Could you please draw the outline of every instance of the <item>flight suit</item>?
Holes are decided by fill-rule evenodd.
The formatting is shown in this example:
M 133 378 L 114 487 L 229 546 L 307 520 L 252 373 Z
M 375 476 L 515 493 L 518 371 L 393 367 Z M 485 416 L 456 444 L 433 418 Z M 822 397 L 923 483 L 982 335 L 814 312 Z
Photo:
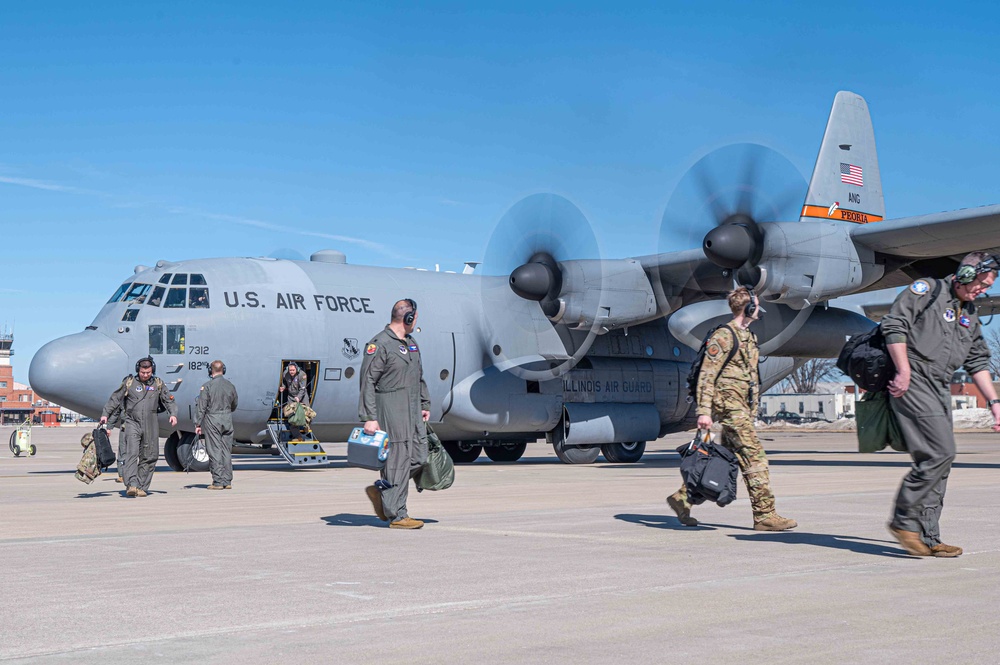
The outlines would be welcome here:
M 410 334 L 401 339 L 387 326 L 366 344 L 360 375 L 359 417 L 361 421 L 377 420 L 391 442 L 386 465 L 381 472 L 382 479 L 391 486 L 382 491 L 382 507 L 390 522 L 408 518 L 406 505 L 409 481 L 426 461 L 428 452 L 426 430 L 421 411 L 430 409 L 430 402 L 426 385 L 422 376 L 422 364 L 418 344 Z
M 201 387 L 196 403 L 196 425 L 200 426 L 205 439 L 210 462 L 210 470 L 214 485 L 223 487 L 231 486 L 233 478 L 232 458 L 233 434 L 232 412 L 236 410 L 238 403 L 238 396 L 234 385 L 222 376 L 213 377 Z
M 123 478 L 126 485 L 148 491 L 159 454 L 159 436 L 157 416 L 157 408 L 162 405 L 170 416 L 176 417 L 177 407 L 163 382 L 154 376 L 145 384 L 136 377 L 127 377 L 109 399 L 103 410 L 102 417 L 107 417 L 124 407 L 125 457 Z
M 293 378 L 290 373 L 286 370 L 282 377 L 282 381 L 285 388 L 286 396 L 286 403 L 299 402 L 306 406 L 309 405 L 306 376 L 299 367 L 296 374 Z M 289 424 L 288 428 L 291 440 L 299 440 L 302 438 L 301 427 Z
M 718 329 L 708 340 L 697 387 L 697 416 L 708 415 L 722 427 L 721 444 L 735 454 L 749 495 L 755 524 L 776 516 L 775 499 L 769 485 L 769 469 L 766 454 L 757 436 L 754 426 L 759 386 L 759 352 L 756 337 L 751 331 L 729 324 Z M 686 487 L 682 486 L 676 495 L 686 508 L 690 510 Z M 736 339 L 740 345 L 730 361 L 726 362 Z
M 881 320 L 881 328 L 887 344 L 905 343 L 911 370 L 909 389 L 900 397 L 890 397 L 890 405 L 897 418 L 903 438 L 913 461 L 910 472 L 904 477 L 897 496 L 891 524 L 893 528 L 920 533 L 923 541 L 929 548 L 941 543 L 939 523 L 947 481 L 956 451 L 951 414 L 950 382 L 953 374 L 961 365 L 971 375 L 989 368 L 989 349 L 983 337 L 976 306 L 971 302 L 962 302 L 954 293 L 952 280 L 919 279 L 897 296 L 889 313 Z M 934 290 L 939 282 L 940 287 L 935 297 Z

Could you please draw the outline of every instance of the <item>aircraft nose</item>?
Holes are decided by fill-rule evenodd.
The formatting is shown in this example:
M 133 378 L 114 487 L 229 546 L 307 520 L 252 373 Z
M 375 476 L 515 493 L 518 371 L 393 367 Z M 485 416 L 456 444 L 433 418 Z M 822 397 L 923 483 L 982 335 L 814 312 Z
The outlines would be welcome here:
M 122 379 L 128 372 L 128 357 L 124 350 L 116 343 L 97 331 L 85 331 L 57 339 L 45 345 L 34 355 L 29 368 L 29 382 L 33 390 L 43 398 L 70 409 L 92 417 L 98 417 L 111 393 L 120 385 Z

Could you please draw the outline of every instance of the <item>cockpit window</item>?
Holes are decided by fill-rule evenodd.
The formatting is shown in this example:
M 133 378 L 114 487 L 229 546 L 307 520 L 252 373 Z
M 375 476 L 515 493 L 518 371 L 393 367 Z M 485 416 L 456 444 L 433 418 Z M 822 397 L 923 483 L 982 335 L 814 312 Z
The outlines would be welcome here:
M 135 304 L 142 304 L 145 300 L 147 295 L 152 287 L 150 284 L 146 284 L 134 283 L 125 297 L 124 302 L 135 302 Z
M 188 274 L 176 274 L 173 276 L 172 285 L 187 285 L 187 280 Z
M 189 294 L 188 307 L 193 308 L 209 308 L 209 293 L 207 288 L 195 287 L 191 287 L 189 290 Z
M 166 325 L 167 349 L 167 354 L 184 354 L 185 348 L 184 344 L 185 340 L 185 326 L 181 325 Z
M 170 283 L 171 273 L 166 273 L 159 279 L 159 283 L 162 284 L 168 284 Z
M 153 291 L 149 299 L 147 304 L 151 306 L 158 307 L 161 305 L 165 290 L 164 286 L 156 286 Z
M 124 321 L 135 321 L 139 312 L 139 309 L 129 308 L 125 312 L 121 320 Z
M 204 276 L 201 274 L 190 274 L 190 280 L 189 285 L 207 285 Z
M 120 286 L 116 291 L 112 297 L 108 302 L 108 304 L 113 303 L 119 301 L 126 292 L 131 285 L 131 283 L 125 283 Z
M 168 293 L 166 300 L 164 304 L 164 308 L 185 308 L 186 292 L 186 288 L 171 288 Z

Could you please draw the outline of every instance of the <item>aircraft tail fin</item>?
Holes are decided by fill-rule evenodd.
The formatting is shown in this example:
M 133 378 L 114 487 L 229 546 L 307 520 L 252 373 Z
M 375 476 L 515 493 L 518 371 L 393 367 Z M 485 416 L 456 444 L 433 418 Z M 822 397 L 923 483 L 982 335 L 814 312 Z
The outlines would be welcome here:
M 873 130 L 866 100 L 853 92 L 841 91 L 836 95 L 802 210 L 800 221 L 838 220 L 859 223 L 879 222 L 886 216 Z

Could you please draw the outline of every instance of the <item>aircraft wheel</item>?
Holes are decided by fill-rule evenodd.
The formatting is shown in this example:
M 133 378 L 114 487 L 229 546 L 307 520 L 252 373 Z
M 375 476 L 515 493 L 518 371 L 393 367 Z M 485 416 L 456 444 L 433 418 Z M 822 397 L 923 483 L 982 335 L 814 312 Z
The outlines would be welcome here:
M 522 457 L 526 449 L 527 442 L 506 442 L 493 446 L 486 446 L 485 451 L 488 458 L 495 462 L 515 462 Z
M 600 454 L 601 450 L 600 446 L 580 447 L 568 447 L 560 443 L 554 443 L 553 448 L 558 458 L 565 463 L 570 464 L 589 464 L 594 462 Z
M 163 451 L 165 459 L 168 465 L 173 471 L 180 472 L 185 470 L 179 459 L 177 449 L 180 436 L 178 432 L 172 432 L 165 442 Z
M 646 442 L 629 442 L 605 444 L 601 446 L 601 450 L 606 460 L 613 463 L 635 463 L 639 461 L 644 454 Z
M 454 463 L 472 463 L 478 458 L 484 446 L 468 441 L 449 441 L 442 444 Z
M 194 457 L 193 451 L 197 436 L 191 432 L 182 432 L 176 447 L 176 454 L 182 470 L 194 472 L 203 472 L 209 470 L 209 462 L 207 458 L 203 460 L 199 460 Z

